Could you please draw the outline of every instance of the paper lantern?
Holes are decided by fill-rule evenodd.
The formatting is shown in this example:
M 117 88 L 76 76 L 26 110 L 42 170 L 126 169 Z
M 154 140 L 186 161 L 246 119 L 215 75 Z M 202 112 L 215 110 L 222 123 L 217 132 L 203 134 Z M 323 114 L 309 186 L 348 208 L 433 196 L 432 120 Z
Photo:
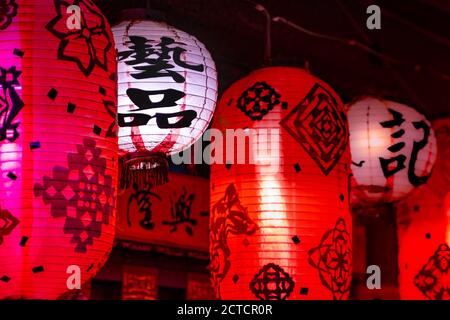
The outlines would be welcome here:
M 348 143 L 348 125 L 341 100 L 328 85 L 301 69 L 286 67 L 272 67 L 256 71 L 232 85 L 221 98 L 212 126 L 225 134 L 227 129 L 242 130 L 252 139 L 246 158 L 253 156 L 253 165 L 248 158 L 245 164 L 233 162 L 227 156 L 225 164 L 216 163 L 211 166 L 211 202 L 210 243 L 212 283 L 221 299 L 344 299 L 348 296 L 351 280 L 351 220 L 348 205 L 350 158 Z M 236 140 L 235 151 L 244 145 Z
M 124 21 L 113 28 L 118 52 L 118 88 L 119 92 L 118 103 L 119 145 L 122 154 L 129 160 L 122 175 L 128 184 L 131 179 L 136 180 L 143 186 L 151 182 L 156 183 L 164 182 L 167 178 L 167 165 L 164 160 L 164 156 L 180 152 L 194 143 L 203 133 L 208 126 L 215 108 L 217 96 L 217 75 L 214 62 L 204 45 L 193 36 L 160 22 L 142 20 Z
M 365 97 L 349 105 L 348 115 L 350 130 L 350 143 L 352 159 L 352 169 L 354 181 L 353 192 L 356 206 L 365 204 L 388 203 L 398 200 L 406 196 L 415 188 L 424 184 L 430 176 L 436 157 L 436 142 L 433 130 L 425 117 L 410 107 L 394 102 L 371 97 Z
M 401 299 L 415 299 L 450 300 L 450 169 L 450 119 L 446 118 L 432 123 L 436 135 L 438 150 L 437 160 L 432 175 L 427 183 L 419 190 L 410 197 L 396 204 L 396 211 L 398 231 L 398 248 L 399 290 Z
M 71 272 L 79 272 L 81 284 L 88 281 L 104 263 L 111 249 L 115 230 L 115 204 L 118 144 L 115 132 L 116 58 L 112 33 L 106 19 L 90 0 L 47 1 L 11 0 L 0 1 L 0 119 L 0 298 L 12 298 L 55 299 L 68 291 L 67 279 L 74 274 L 67 272 L 69 266 L 74 266 Z M 80 28 L 69 29 L 71 18 L 80 22 Z M 75 13 L 67 13 L 69 5 L 79 6 Z

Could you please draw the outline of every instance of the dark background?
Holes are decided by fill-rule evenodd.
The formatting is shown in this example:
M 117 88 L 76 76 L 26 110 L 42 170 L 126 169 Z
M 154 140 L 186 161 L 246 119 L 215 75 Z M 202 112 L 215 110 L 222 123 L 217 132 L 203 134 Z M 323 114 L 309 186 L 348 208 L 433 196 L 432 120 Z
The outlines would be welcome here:
M 356 40 L 384 55 L 391 56 L 396 62 L 389 62 L 356 47 L 311 36 L 279 23 L 272 23 L 272 65 L 308 66 L 311 73 L 331 85 L 347 103 L 357 95 L 371 94 L 402 102 L 415 108 L 431 120 L 450 116 L 450 0 L 256 0 L 270 12 L 272 17 L 281 16 L 307 29 L 332 36 Z M 146 8 L 163 17 L 167 23 L 195 36 L 206 45 L 215 60 L 219 76 L 219 94 L 240 78 L 266 64 L 264 58 L 266 20 L 263 14 L 257 11 L 253 1 L 246 0 L 95 0 L 113 25 L 119 21 L 121 10 L 133 8 Z M 357 299 L 398 299 L 397 266 L 397 247 L 395 214 L 391 206 L 374 208 L 375 218 L 355 219 L 353 223 L 354 256 L 359 258 L 354 264 L 352 298 Z M 143 260 L 142 265 L 156 264 L 167 274 L 165 278 L 174 280 L 175 273 L 182 277 L 184 271 L 191 270 L 207 273 L 207 260 L 199 261 L 181 258 L 174 262 L 172 258 L 146 253 L 142 254 L 116 248 L 101 277 L 93 282 L 93 295 L 97 298 L 116 298 L 120 293 L 120 265 Z M 383 271 L 383 290 L 367 290 L 365 266 L 376 263 Z M 381 7 L 381 30 L 368 30 L 366 26 L 367 15 L 366 10 L 372 3 Z M 159 299 L 172 299 L 183 298 L 184 292 L 182 285 L 160 284 Z M 171 168 L 188 173 L 208 176 L 209 166 L 200 165 L 193 168 Z M 178 269 L 172 271 L 174 264 Z
M 272 17 L 281 16 L 312 31 L 356 40 L 400 61 L 400 63 L 387 63 L 360 49 L 343 44 L 317 38 L 299 32 L 284 24 L 272 23 L 272 56 L 274 65 L 294 65 L 302 67 L 307 63 L 311 72 L 334 87 L 345 101 L 362 94 L 374 94 L 404 102 L 422 112 L 431 120 L 450 115 L 448 95 L 450 91 L 450 1 L 444 0 L 263 0 L 257 1 L 268 9 Z M 217 64 L 220 92 L 251 71 L 264 65 L 265 27 L 265 16 L 254 9 L 254 5 L 249 0 L 97 0 L 96 2 L 106 14 L 111 24 L 118 23 L 121 10 L 131 8 L 148 8 L 162 12 L 167 23 L 194 35 L 207 46 Z M 366 26 L 367 6 L 377 4 L 382 8 L 381 30 L 368 30 Z

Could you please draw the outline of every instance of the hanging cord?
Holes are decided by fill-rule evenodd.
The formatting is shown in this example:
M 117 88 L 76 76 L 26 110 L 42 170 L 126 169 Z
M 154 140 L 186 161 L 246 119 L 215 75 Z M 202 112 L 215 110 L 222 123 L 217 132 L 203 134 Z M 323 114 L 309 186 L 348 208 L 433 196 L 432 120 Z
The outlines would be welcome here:
M 421 99 L 420 99 L 416 93 L 409 85 L 405 78 L 396 70 L 392 66 L 392 64 L 387 63 L 387 70 L 391 73 L 392 77 L 396 79 L 398 84 L 406 93 L 409 96 L 415 101 L 417 109 L 418 107 L 423 113 L 423 108 L 425 105 Z M 366 45 L 373 45 L 373 43 L 369 37 L 361 26 L 352 15 L 350 11 L 342 2 L 341 0 L 335 0 L 335 1 L 340 9 L 344 14 L 350 22 L 353 28 L 360 36 L 364 41 Z
M 264 65 L 271 65 L 272 61 L 272 55 L 271 50 L 272 52 L 271 35 L 271 28 L 272 20 L 271 16 L 269 12 L 265 7 L 258 3 L 254 1 L 250 0 L 243 0 L 246 2 L 250 4 L 259 12 L 263 14 L 266 19 L 266 33 L 264 57 Z
M 310 36 L 322 39 L 337 42 L 349 46 L 358 48 L 371 54 L 388 63 L 397 65 L 410 66 L 410 69 L 417 72 L 425 70 L 431 73 L 436 75 L 444 80 L 450 80 L 450 75 L 442 72 L 431 67 L 419 64 L 415 64 L 411 67 L 409 63 L 382 53 L 354 39 L 348 39 L 320 33 L 312 31 L 301 26 L 283 17 L 277 16 L 272 19 L 273 22 L 284 24 L 294 29 Z

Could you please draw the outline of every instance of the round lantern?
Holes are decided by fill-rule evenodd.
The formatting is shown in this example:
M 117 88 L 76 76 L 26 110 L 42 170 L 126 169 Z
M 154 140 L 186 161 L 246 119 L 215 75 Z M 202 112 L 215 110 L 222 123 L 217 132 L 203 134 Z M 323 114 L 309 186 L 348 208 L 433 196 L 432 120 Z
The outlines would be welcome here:
M 348 115 L 350 130 L 350 143 L 352 159 L 352 168 L 354 183 L 352 190 L 356 205 L 361 204 L 389 203 L 400 199 L 406 196 L 415 188 L 425 183 L 430 176 L 436 157 L 436 142 L 433 129 L 425 117 L 410 107 L 394 102 L 371 97 L 364 97 L 349 105 L 348 110 Z
M 433 121 L 432 125 L 436 134 L 438 153 L 433 173 L 428 182 L 412 196 L 405 199 L 396 204 L 396 211 L 398 231 L 398 249 L 399 291 L 401 299 L 413 299 L 450 300 L 450 169 L 450 118 Z
M 252 299 L 273 300 L 296 299 L 346 299 L 349 293 L 351 280 L 351 220 L 348 201 L 350 160 L 348 141 L 348 125 L 341 100 L 328 85 L 301 69 L 286 67 L 272 67 L 256 71 L 232 85 L 221 98 L 212 127 L 219 130 L 230 141 L 228 134 L 235 132 L 235 145 L 226 145 L 227 150 L 231 147 L 240 154 L 246 145 L 245 163 L 241 154 L 225 155 L 224 164 L 216 163 L 211 166 L 211 206 L 210 245 L 212 282 L 221 299 Z M 216 144 L 216 161 L 219 149 Z M 247 135 L 246 140 L 242 139 L 242 134 Z
M 115 230 L 115 203 L 118 147 L 115 126 L 116 84 L 116 57 L 112 33 L 106 19 L 92 2 L 87 0 L 44 1 L 24 0 L 0 1 L 0 243 L 0 299 L 11 298 L 55 299 L 93 277 L 106 260 L 111 249 Z
M 165 156 L 180 152 L 194 143 L 204 132 L 208 126 L 215 108 L 217 96 L 217 75 L 214 62 L 204 45 L 193 36 L 160 22 L 144 20 L 124 21 L 113 28 L 118 54 L 118 106 L 119 148 L 126 162 L 122 176 L 126 185 L 133 179 L 145 185 L 151 182 L 164 182 L 167 178 L 167 164 L 164 160 Z

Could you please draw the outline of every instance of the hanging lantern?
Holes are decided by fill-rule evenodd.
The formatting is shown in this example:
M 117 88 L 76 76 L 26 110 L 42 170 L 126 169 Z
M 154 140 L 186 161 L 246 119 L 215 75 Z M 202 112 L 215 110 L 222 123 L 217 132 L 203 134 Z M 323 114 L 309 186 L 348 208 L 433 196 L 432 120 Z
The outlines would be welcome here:
M 233 128 L 237 136 L 244 133 L 249 141 L 245 165 L 241 154 L 226 156 L 225 164 L 212 164 L 211 171 L 210 270 L 212 274 L 212 282 L 220 299 L 344 299 L 348 296 L 351 280 L 351 219 L 348 206 L 350 155 L 348 145 L 348 125 L 341 100 L 328 85 L 301 69 L 285 67 L 272 67 L 256 71 L 232 85 L 224 94 L 220 101 L 213 125 L 223 134 L 229 134 Z M 226 148 L 242 149 L 245 142 L 237 140 Z M 218 160 L 218 147 L 214 155 Z
M 450 300 L 450 169 L 450 119 L 441 119 L 433 122 L 433 128 L 436 134 L 438 150 L 437 158 L 432 175 L 427 183 L 413 195 L 396 204 L 398 235 L 398 247 L 399 291 L 401 299 L 413 299 Z
M 106 19 L 92 2 L 87 0 L 43 1 L 38 4 L 34 0 L 0 1 L 0 233 L 0 299 L 11 298 L 55 299 L 78 285 L 78 275 L 82 284 L 92 278 L 105 262 L 112 247 L 115 229 L 115 202 L 118 146 L 115 132 L 116 70 L 116 58 L 112 33 Z
M 352 168 L 354 183 L 352 190 L 356 205 L 389 203 L 405 197 L 415 188 L 424 184 L 430 176 L 436 157 L 436 142 L 433 130 L 425 117 L 410 107 L 395 102 L 369 97 L 365 97 L 349 105 L 348 112 L 350 131 L 350 143 L 352 158 Z
M 126 188 L 132 180 L 142 186 L 152 183 L 157 184 L 164 183 L 167 179 L 167 165 L 166 156 L 182 151 L 194 143 L 203 133 L 208 126 L 215 108 L 217 96 L 217 75 L 214 62 L 204 45 L 193 36 L 160 22 L 141 20 L 134 20 L 121 23 L 113 28 L 118 54 L 118 84 L 119 94 L 118 101 L 119 147 L 124 158 L 124 163 L 121 181 L 122 187 Z

